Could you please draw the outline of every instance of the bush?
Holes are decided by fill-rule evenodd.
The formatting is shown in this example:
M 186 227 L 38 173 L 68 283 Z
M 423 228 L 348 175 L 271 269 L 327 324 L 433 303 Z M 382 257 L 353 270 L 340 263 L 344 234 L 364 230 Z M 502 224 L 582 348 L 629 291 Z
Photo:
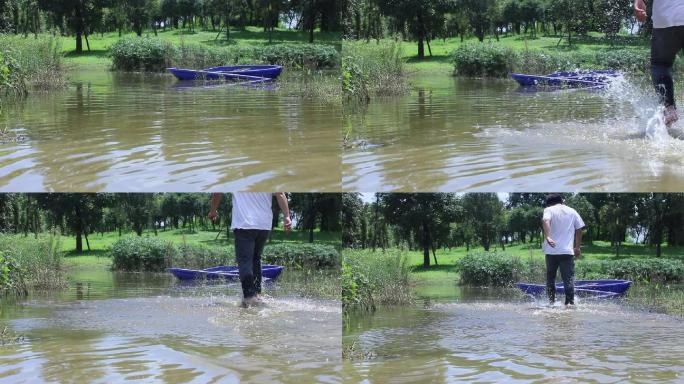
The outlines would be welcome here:
M 233 249 L 229 248 L 211 248 L 200 245 L 186 244 L 178 246 L 178 251 L 171 263 L 174 267 L 193 269 L 202 269 L 220 265 L 228 265 L 233 263 L 235 258 Z
M 113 60 L 113 69 L 124 71 L 162 71 L 169 67 L 204 68 L 215 66 L 250 63 L 276 64 L 294 68 L 335 68 L 339 63 L 339 53 L 333 46 L 318 44 L 301 45 L 297 44 L 283 44 L 264 46 L 236 46 L 217 48 L 199 44 L 181 44 L 176 46 L 162 39 L 153 37 L 129 37 L 118 40 L 109 50 Z
M 267 245 L 264 250 L 262 257 L 264 263 L 299 267 L 300 268 L 325 268 L 338 267 L 340 264 L 340 253 L 333 245 L 313 244 L 287 243 L 281 243 L 279 244 Z
M 176 48 L 170 43 L 158 38 L 146 37 L 139 38 L 135 37 L 128 37 L 120 39 L 110 47 L 110 52 L 113 62 L 113 68 L 117 70 L 128 71 L 136 71 L 140 70 L 149 71 L 160 71 L 172 66 L 171 63 L 172 59 L 176 54 Z
M 612 69 L 635 73 L 641 73 L 647 71 L 650 67 L 650 56 L 648 50 L 638 49 L 602 49 L 594 53 L 590 52 L 576 51 L 571 52 L 542 50 L 533 50 L 515 51 L 502 45 L 486 44 L 464 44 L 452 52 L 452 59 L 454 63 L 455 75 L 470 77 L 506 77 L 512 72 L 519 72 L 533 74 L 546 74 L 558 71 L 570 71 L 584 68 Z
M 515 60 L 515 55 L 512 49 L 504 46 L 491 44 L 465 44 L 455 50 L 452 54 L 456 75 L 470 77 L 506 77 L 512 71 Z
M 375 252 L 367 250 L 345 250 L 342 265 L 342 302 L 344 307 L 354 307 L 366 310 L 374 310 L 377 305 L 390 305 L 405 304 L 411 302 L 412 298 L 410 290 L 410 268 L 405 254 L 397 250 L 386 252 Z
M 125 237 L 118 240 L 112 245 L 111 250 L 113 261 L 112 265 L 114 269 L 126 271 L 146 271 L 159 272 L 164 270 L 172 265 L 172 260 L 177 256 L 178 251 L 172 243 L 151 237 Z
M 519 259 L 511 257 L 503 253 L 491 252 L 485 252 L 481 253 L 470 253 L 457 262 L 457 268 L 460 273 L 462 283 L 477 286 L 504 286 L 509 285 L 515 281 L 514 276 L 521 267 Z
M 0 235 L 0 292 L 23 294 L 32 289 L 47 290 L 65 287 L 65 281 L 61 265 L 63 255 L 61 249 L 61 240 L 59 235 L 55 234 L 41 235 L 38 239 L 15 235 Z
M 591 279 L 609 278 L 616 279 L 624 279 L 647 282 L 675 283 L 684 281 L 684 262 L 676 259 L 665 259 L 650 258 L 646 259 L 595 260 L 580 260 L 577 264 L 577 275 L 582 278 Z

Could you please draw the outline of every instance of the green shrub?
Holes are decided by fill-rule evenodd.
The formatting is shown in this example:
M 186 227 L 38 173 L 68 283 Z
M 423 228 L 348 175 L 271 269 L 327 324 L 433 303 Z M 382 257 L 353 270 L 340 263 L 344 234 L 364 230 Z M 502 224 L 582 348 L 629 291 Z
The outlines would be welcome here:
M 61 288 L 65 286 L 65 281 L 61 265 L 62 261 L 61 240 L 59 234 L 47 234 L 37 238 L 14 235 L 0 235 L 0 292 L 8 292 L 20 294 L 26 293 L 33 289 L 44 290 Z
M 225 65 L 253 63 L 276 64 L 294 68 L 335 68 L 339 63 L 339 53 L 333 46 L 320 44 L 283 44 L 264 46 L 245 46 L 215 47 L 199 44 L 186 44 L 174 45 L 162 39 L 153 37 L 129 37 L 118 40 L 109 50 L 113 60 L 113 69 L 124 71 L 161 71 L 169 67 L 204 68 Z
M 117 70 L 128 71 L 136 71 L 140 70 L 149 71 L 159 71 L 171 66 L 171 59 L 176 55 L 176 48 L 170 43 L 159 38 L 145 37 L 140 38 L 134 37 L 127 37 L 121 39 L 114 43 L 110 49 L 110 54 L 113 61 L 113 68 Z
M 533 50 L 524 50 L 526 51 L 516 52 L 512 59 L 512 72 L 539 74 L 546 74 L 559 71 L 566 71 L 579 69 L 590 62 L 590 56 L 580 52 L 560 52 Z
M 172 265 L 172 261 L 177 256 L 178 251 L 172 243 L 152 237 L 125 237 L 118 240 L 112 245 L 111 250 L 113 261 L 112 265 L 114 269 L 126 271 L 144 271 L 159 272 L 164 270 Z
M 594 57 L 594 62 L 597 67 L 611 69 L 615 69 L 630 72 L 647 72 L 650 68 L 650 53 L 646 50 L 620 49 L 607 49 L 598 51 L 597 51 Z
M 504 46 L 491 44 L 464 44 L 452 52 L 452 58 L 454 63 L 456 75 L 470 77 L 506 77 L 512 71 L 515 60 L 515 55 L 512 49 Z
M 333 245 L 315 244 L 287 243 L 281 243 L 279 244 L 267 245 L 264 250 L 262 257 L 263 263 L 291 266 L 302 268 L 325 268 L 338 267 L 340 264 L 340 253 Z
M 599 279 L 603 278 L 624 279 L 647 282 L 675 283 L 684 281 L 684 262 L 677 259 L 667 259 L 650 258 L 646 259 L 595 260 L 581 260 L 577 262 L 577 275 L 582 278 L 589 279 Z
M 493 252 L 485 252 L 481 253 L 470 253 L 457 262 L 457 268 L 460 273 L 462 283 L 477 286 L 507 286 L 515 281 L 514 277 L 517 271 L 521 269 L 521 264 L 519 259 L 511 257 L 503 253 Z
M 193 269 L 202 269 L 220 265 L 229 265 L 234 263 L 234 252 L 232 248 L 210 248 L 202 245 L 186 244 L 178 246 L 178 252 L 170 263 L 174 267 Z
M 354 307 L 366 310 L 374 310 L 377 305 L 388 305 L 405 304 L 411 302 L 412 298 L 410 290 L 410 268 L 405 254 L 397 250 L 386 252 L 375 252 L 367 250 L 344 250 L 342 266 L 342 302 L 345 307 Z

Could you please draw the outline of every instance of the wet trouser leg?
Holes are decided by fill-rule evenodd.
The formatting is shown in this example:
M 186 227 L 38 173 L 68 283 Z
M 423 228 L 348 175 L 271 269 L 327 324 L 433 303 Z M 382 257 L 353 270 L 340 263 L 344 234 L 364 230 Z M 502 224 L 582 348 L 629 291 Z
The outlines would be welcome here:
M 245 299 L 250 298 L 261 292 L 261 255 L 269 233 L 267 230 L 241 229 L 234 230 L 235 238 L 235 251 L 243 293 Z
M 555 281 L 557 270 L 559 265 L 558 262 L 557 255 L 550 255 L 546 254 L 546 289 L 549 301 L 552 305 L 555 301 Z
M 667 106 L 675 106 L 674 89 L 674 84 L 672 74 L 672 69 L 677 53 L 681 50 L 684 45 L 684 26 L 678 26 L 676 27 L 653 29 L 651 48 L 651 64 L 652 80 L 661 103 Z
M 253 267 L 255 278 L 255 289 L 258 294 L 262 294 L 262 265 L 261 258 L 266 241 L 267 242 L 270 232 L 266 230 L 258 230 L 255 243 L 254 255 L 253 262 Z
M 557 255 L 561 274 L 563 280 L 565 295 L 565 305 L 574 304 L 574 255 Z

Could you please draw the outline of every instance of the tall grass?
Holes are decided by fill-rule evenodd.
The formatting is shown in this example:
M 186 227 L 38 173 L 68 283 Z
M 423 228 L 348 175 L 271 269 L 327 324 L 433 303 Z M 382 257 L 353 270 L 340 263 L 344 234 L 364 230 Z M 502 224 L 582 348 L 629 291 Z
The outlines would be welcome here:
M 342 260 L 342 298 L 343 306 L 349 308 L 356 308 L 364 310 L 373 310 L 379 305 L 397 305 L 409 303 L 413 300 L 410 290 L 410 270 L 405 252 L 394 250 L 383 252 L 375 252 L 367 250 L 356 250 L 344 249 Z
M 634 284 L 627 293 L 626 297 L 629 303 L 636 306 L 658 311 L 677 316 L 684 317 L 684 288 L 663 284 Z
M 400 43 L 389 41 L 385 41 L 378 43 L 371 43 L 346 41 L 343 45 L 342 75 L 343 91 L 351 98 L 366 101 L 373 97 L 380 96 L 391 96 L 404 94 L 409 90 Z
M 4 35 L 0 34 L 0 71 L 3 67 L 9 71 L 4 83 L 0 82 L 0 87 L 6 93 L 22 94 L 29 90 L 46 90 L 63 87 L 66 83 L 65 72 L 63 65 L 63 56 L 59 40 L 49 36 L 42 36 L 38 38 L 25 38 L 20 36 Z
M 18 235 L 0 235 L 0 291 L 6 293 L 25 294 L 32 290 L 47 290 L 63 288 L 66 284 L 62 268 L 63 253 L 61 249 L 61 239 L 58 233 L 40 235 L 37 239 L 30 237 L 25 237 Z

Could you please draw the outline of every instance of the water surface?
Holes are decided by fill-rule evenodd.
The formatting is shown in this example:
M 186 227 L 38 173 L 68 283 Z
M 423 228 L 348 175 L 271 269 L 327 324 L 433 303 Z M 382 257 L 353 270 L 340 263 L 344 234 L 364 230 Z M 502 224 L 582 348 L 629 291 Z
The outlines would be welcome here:
M 269 284 L 265 290 L 270 296 L 265 307 L 244 309 L 238 305 L 240 288 L 238 284 L 191 285 L 178 283 L 167 275 L 118 273 L 103 271 L 82 271 L 71 274 L 69 290 L 51 295 L 37 295 L 17 301 L 2 301 L 0 322 L 9 326 L 12 331 L 25 337 L 24 342 L 0 347 L 0 382 L 24 383 L 47 382 L 131 382 L 161 383 L 314 382 L 339 382 L 339 369 L 341 349 L 341 309 L 339 301 L 313 295 L 305 296 L 293 293 L 302 274 L 285 270 L 282 284 Z
M 345 362 L 344 375 L 346 382 L 380 383 L 389 381 L 400 383 L 512 382 L 539 383 L 553 381 L 568 383 L 675 382 L 684 380 L 684 348 L 681 341 L 684 336 L 684 322 L 678 318 L 632 309 L 620 302 L 600 300 L 580 300 L 577 310 L 567 310 L 561 307 L 547 308 L 511 292 L 507 293 L 451 288 L 451 295 L 443 289 L 437 299 L 425 296 L 415 305 L 408 307 L 384 307 L 371 315 L 351 314 L 344 328 L 344 343 L 371 358 Z
M 71 73 L 71 86 L 66 91 L 32 95 L 26 100 L 4 108 L 5 115 L 0 123 L 25 140 L 15 143 L 0 143 L 0 191 L 175 191 L 205 191 L 212 188 L 236 190 L 298 190 L 315 191 L 340 189 L 340 106 L 289 96 L 281 89 L 254 89 L 224 85 L 210 87 L 182 86 L 170 75 L 114 73 L 99 69 Z
M 377 191 L 392 190 L 415 191 L 607 191 L 684 191 L 684 142 L 667 134 L 665 127 L 651 120 L 657 110 L 652 90 L 641 78 L 620 80 L 607 91 L 571 90 L 524 92 L 511 80 L 458 79 L 442 73 L 412 77 L 413 90 L 408 96 L 373 100 L 368 106 L 350 106 L 346 124 L 349 135 L 358 144 L 343 152 L 343 187 L 349 190 Z M 684 125 L 681 121 L 673 130 L 674 135 L 680 134 Z

